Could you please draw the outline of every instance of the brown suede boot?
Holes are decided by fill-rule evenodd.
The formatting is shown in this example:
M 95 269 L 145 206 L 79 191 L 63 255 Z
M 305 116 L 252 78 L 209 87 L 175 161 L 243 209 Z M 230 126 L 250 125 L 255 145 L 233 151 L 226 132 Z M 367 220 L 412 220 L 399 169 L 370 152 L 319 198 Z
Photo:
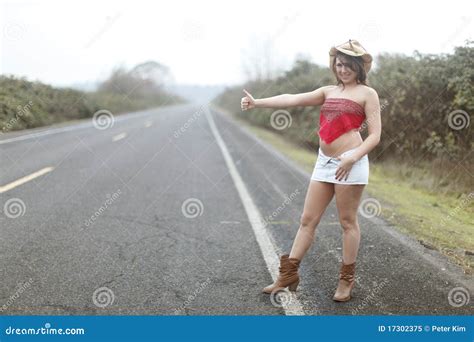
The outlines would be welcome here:
M 342 263 L 340 272 L 339 281 L 338 287 L 335 294 L 333 298 L 334 301 L 343 302 L 351 300 L 351 292 L 355 284 L 355 278 L 354 276 L 355 272 L 355 268 L 356 262 L 346 265 Z
M 289 258 L 288 254 L 281 256 L 280 260 L 279 275 L 277 279 L 273 284 L 266 287 L 263 290 L 264 293 L 271 294 L 275 289 L 280 288 L 282 289 L 288 287 L 290 291 L 295 291 L 299 283 L 299 278 L 298 271 L 300 260 L 295 258 Z

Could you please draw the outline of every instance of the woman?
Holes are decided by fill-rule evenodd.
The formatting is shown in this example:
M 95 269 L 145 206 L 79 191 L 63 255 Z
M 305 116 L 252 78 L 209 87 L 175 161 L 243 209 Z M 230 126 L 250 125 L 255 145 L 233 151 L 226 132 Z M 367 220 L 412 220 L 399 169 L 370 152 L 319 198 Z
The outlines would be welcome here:
M 311 92 L 296 94 L 285 94 L 267 98 L 256 99 L 244 89 L 246 96 L 241 99 L 241 110 L 256 108 L 276 108 L 298 106 L 320 106 L 319 151 L 318 156 L 307 193 L 299 228 L 290 253 L 280 257 L 280 273 L 276 281 L 263 289 L 263 293 L 270 293 L 288 287 L 290 291 L 295 291 L 299 282 L 298 268 L 302 259 L 313 242 L 316 228 L 327 206 L 335 194 L 340 223 L 343 229 L 343 256 L 338 285 L 333 298 L 336 301 L 347 301 L 351 299 L 351 292 L 355 282 L 355 265 L 359 247 L 360 233 L 357 217 L 358 208 L 364 187 L 368 184 L 369 170 L 368 154 L 380 141 L 381 129 L 380 106 L 377 92 L 366 84 L 366 77 L 371 67 L 372 57 L 355 39 L 330 49 L 330 66 L 336 77 L 338 84 L 319 88 Z M 368 137 L 363 141 L 359 131 L 364 120 L 368 128 Z

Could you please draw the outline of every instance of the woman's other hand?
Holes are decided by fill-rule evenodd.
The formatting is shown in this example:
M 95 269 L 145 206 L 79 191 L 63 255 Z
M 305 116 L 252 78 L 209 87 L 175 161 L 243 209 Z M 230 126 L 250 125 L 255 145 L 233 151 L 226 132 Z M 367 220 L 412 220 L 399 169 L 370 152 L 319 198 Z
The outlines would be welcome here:
M 339 157 L 334 158 L 340 161 L 339 166 L 336 172 L 335 177 L 338 181 L 343 181 L 341 180 L 347 181 L 348 178 L 351 170 L 356 161 L 357 160 L 354 160 L 352 156 L 337 156 Z

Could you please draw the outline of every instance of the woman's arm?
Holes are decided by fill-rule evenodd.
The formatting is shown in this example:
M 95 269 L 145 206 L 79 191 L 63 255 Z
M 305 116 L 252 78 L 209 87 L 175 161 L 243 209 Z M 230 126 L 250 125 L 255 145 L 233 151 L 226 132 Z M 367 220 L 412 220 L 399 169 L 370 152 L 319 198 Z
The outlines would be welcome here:
M 325 99 L 325 90 L 334 86 L 324 86 L 326 87 L 321 87 L 313 91 L 305 93 L 293 94 L 284 94 L 271 97 L 258 99 L 254 99 L 251 94 L 244 90 L 247 96 L 243 97 L 241 102 L 242 104 L 242 110 L 245 110 L 253 108 L 281 108 L 299 106 L 317 106 L 323 104 Z
M 351 156 L 352 156 L 356 162 L 358 160 L 368 153 L 378 145 L 380 141 L 381 131 L 381 119 L 379 98 L 377 92 L 373 89 L 369 87 L 369 93 L 365 105 L 365 111 L 367 118 L 363 125 L 367 125 L 368 129 L 368 136 L 363 142 L 354 152 Z

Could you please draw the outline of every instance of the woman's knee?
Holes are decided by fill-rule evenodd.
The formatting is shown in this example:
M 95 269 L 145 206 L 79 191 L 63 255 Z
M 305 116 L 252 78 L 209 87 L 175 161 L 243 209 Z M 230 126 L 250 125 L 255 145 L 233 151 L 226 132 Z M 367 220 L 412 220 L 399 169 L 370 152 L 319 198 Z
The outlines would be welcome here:
M 312 214 L 303 213 L 301 216 L 300 221 L 301 227 L 304 229 L 314 231 L 319 223 L 321 218 L 320 216 L 316 216 Z
M 341 217 L 339 220 L 341 225 L 344 230 L 358 230 L 359 228 L 358 221 L 357 223 L 357 218 L 347 217 Z

